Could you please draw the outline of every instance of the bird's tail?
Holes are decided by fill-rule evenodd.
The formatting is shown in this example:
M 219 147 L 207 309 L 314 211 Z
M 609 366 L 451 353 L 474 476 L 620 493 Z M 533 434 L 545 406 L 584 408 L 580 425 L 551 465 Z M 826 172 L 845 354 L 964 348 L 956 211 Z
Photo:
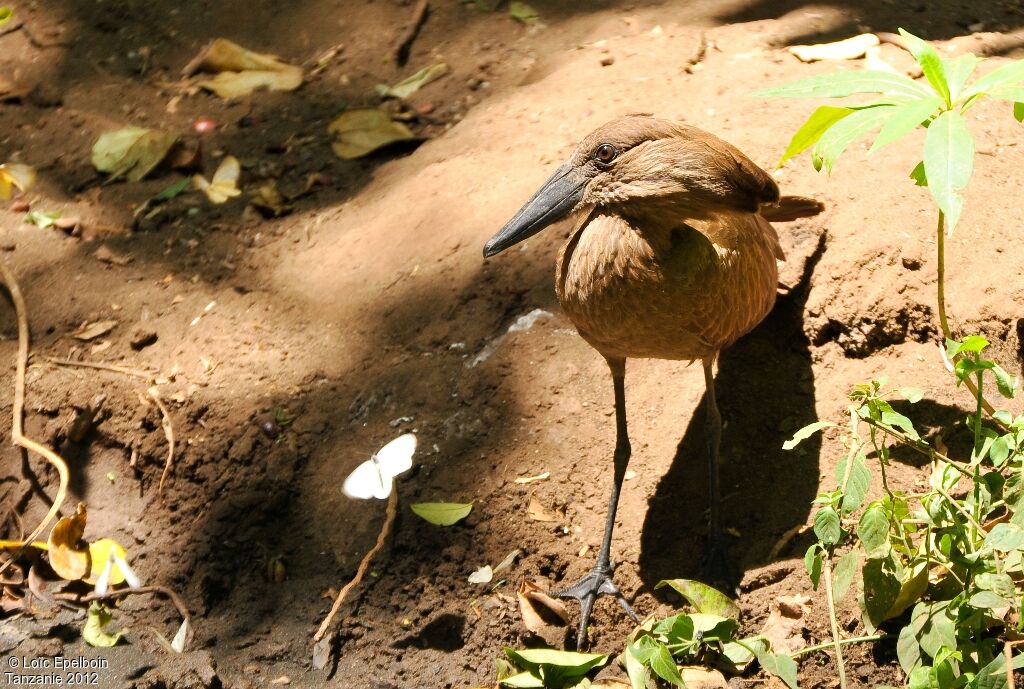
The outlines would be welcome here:
M 761 205 L 760 214 L 767 220 L 773 222 L 787 222 L 806 217 L 811 217 L 819 214 L 824 211 L 825 205 L 821 202 L 810 197 L 792 196 L 782 196 L 777 203 Z

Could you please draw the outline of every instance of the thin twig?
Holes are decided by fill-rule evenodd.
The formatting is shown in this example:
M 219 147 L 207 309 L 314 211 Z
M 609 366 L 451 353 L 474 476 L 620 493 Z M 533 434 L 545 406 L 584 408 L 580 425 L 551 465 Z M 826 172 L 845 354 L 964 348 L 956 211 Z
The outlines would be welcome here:
M 44 518 L 25 540 L 29 542 L 34 541 L 57 515 L 65 498 L 69 481 L 69 472 L 66 462 L 52 450 L 24 436 L 23 431 L 23 419 L 25 396 L 25 380 L 30 338 L 26 306 L 21 291 L 13 274 L 4 262 L 0 262 L 0 273 L 15 308 L 19 332 L 14 396 L 12 416 L 12 443 L 42 456 L 57 470 L 59 478 L 58 490 L 50 509 Z M 0 566 L 0 574 L 22 554 L 20 549 L 7 562 Z
M 168 443 L 168 451 L 163 470 L 158 485 L 158 497 L 162 497 L 162 492 L 165 480 L 172 467 L 175 453 L 175 434 L 173 424 L 168 410 L 160 398 L 158 388 L 154 385 L 147 390 L 147 394 L 155 403 L 159 409 L 162 415 L 162 420 L 161 425 Z
M 418 0 L 414 8 L 412 18 L 410 24 L 403 34 L 396 49 L 395 56 L 396 62 L 399 66 L 403 66 L 407 63 L 410 53 L 412 45 L 427 17 L 429 9 L 428 4 L 428 0 Z
M 62 360 L 48 357 L 45 361 L 59 366 L 87 368 L 106 371 L 131 376 L 145 380 L 151 384 L 145 395 L 154 402 L 162 416 L 161 424 L 165 437 L 168 442 L 168 452 L 158 486 L 158 496 L 162 496 L 163 486 L 172 467 L 176 448 L 176 436 L 171 415 L 159 395 L 157 375 L 137 369 L 110 364 L 79 361 Z
M 355 576 L 339 592 L 329 613 L 322 623 L 313 638 L 314 643 L 320 641 L 329 629 L 336 614 L 350 591 L 361 582 L 371 561 L 383 545 L 390 531 L 397 512 L 397 488 L 393 488 L 388 500 L 386 517 L 374 547 L 364 556 L 357 569 Z
M 67 367 L 77 367 L 101 370 L 123 374 L 143 379 L 148 381 L 152 384 L 156 383 L 157 376 L 148 372 L 136 369 L 109 364 L 80 361 L 64 360 L 45 356 L 44 360 L 55 365 Z

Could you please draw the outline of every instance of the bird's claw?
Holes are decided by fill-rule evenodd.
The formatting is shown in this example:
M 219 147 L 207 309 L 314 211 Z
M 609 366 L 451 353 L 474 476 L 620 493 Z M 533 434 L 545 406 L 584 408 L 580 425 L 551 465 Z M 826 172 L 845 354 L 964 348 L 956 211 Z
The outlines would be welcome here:
M 734 593 L 738 590 L 741 577 L 737 564 L 728 551 L 727 547 L 722 538 L 718 537 L 709 540 L 702 562 L 702 570 L 707 579 L 716 585 L 724 585 L 727 592 Z
M 640 622 L 638 617 L 630 604 L 612 579 L 612 572 L 610 567 L 597 566 L 578 582 L 564 589 L 550 592 L 552 596 L 563 598 L 571 598 L 579 601 L 581 607 L 580 620 L 577 637 L 577 649 L 585 647 L 587 640 L 587 628 L 594 604 L 598 595 L 613 595 L 626 612 L 636 622 Z

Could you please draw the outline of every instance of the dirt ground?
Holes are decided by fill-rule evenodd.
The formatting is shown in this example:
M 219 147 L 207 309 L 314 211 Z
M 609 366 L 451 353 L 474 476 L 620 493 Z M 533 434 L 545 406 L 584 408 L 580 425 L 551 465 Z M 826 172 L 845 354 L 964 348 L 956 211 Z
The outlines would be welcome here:
M 117 614 L 129 643 L 102 651 L 85 646 L 73 611 L 46 607 L 2 622 L 0 649 L 5 656 L 103 656 L 103 687 L 480 687 L 494 685 L 495 659 L 505 646 L 539 645 L 520 621 L 514 590 L 523 576 L 546 586 L 576 579 L 591 567 L 603 528 L 614 435 L 610 378 L 603 360 L 578 337 L 554 298 L 552 264 L 569 226 L 559 225 L 506 255 L 482 260 L 481 247 L 588 131 L 618 115 L 645 111 L 713 130 L 770 170 L 812 103 L 754 99 L 755 89 L 858 64 L 802 64 L 784 46 L 906 27 L 952 54 L 968 50 L 1003 60 L 1024 57 L 1024 7 L 1018 2 L 686 2 L 531 2 L 541 21 L 527 25 L 464 1 L 433 2 L 405 69 L 391 59 L 413 5 L 390 0 L 13 2 L 19 26 L 0 34 L 0 74 L 19 88 L 18 97 L 0 102 L 0 160 L 30 162 L 41 174 L 30 208 L 81 219 L 76 233 L 26 224 L 23 206 L 0 207 L 0 258 L 15 272 L 28 302 L 33 338 L 26 411 L 27 432 L 63 452 L 73 473 L 65 514 L 79 501 L 89 504 L 88 539 L 109 535 L 127 546 L 136 571 L 181 593 L 194 615 L 194 637 L 186 654 L 169 656 L 154 636 L 173 634 L 179 619 L 171 606 L 152 597 L 128 597 Z M 745 574 L 740 599 L 744 629 L 756 632 L 779 595 L 810 594 L 814 602 L 802 634 L 812 645 L 829 637 L 823 595 L 811 591 L 800 559 L 812 536 L 800 534 L 772 558 L 782 534 L 807 523 L 814 494 L 831 486 L 838 446 L 829 435 L 784 453 L 781 442 L 815 418 L 840 418 L 850 385 L 881 375 L 927 392 L 914 417 L 955 444 L 968 396 L 952 393 L 936 347 L 934 221 L 928 193 L 907 180 L 921 142 L 919 132 L 879 156 L 856 144 L 827 178 L 801 157 L 776 174 L 784 192 L 817 196 L 829 206 L 820 217 L 778 227 L 788 256 L 781 281 L 790 288 L 760 327 L 722 355 L 717 381 L 724 427 L 724 518 Z M 661 578 L 699 577 L 707 503 L 700 366 L 631 360 L 626 385 L 635 477 L 625 483 L 613 549 L 617 581 L 642 615 L 668 615 L 680 602 L 653 588 Z M 961 330 L 985 333 L 1008 370 L 1023 372 L 1022 131 L 1005 104 L 982 104 L 971 127 L 980 153 L 961 224 L 948 246 L 948 305 Z M 282 218 L 247 213 L 244 197 L 217 207 L 188 192 L 134 224 L 131 209 L 181 177 L 162 171 L 141 182 L 104 185 L 88 160 L 98 134 L 128 124 L 163 127 L 203 146 L 207 175 L 223 152 L 240 158 L 247 190 L 269 178 L 294 191 L 315 174 L 319 184 Z M 420 437 L 415 468 L 399 482 L 400 508 L 393 536 L 337 619 L 337 663 L 311 669 L 311 636 L 381 528 L 385 503 L 344 498 L 340 480 L 386 441 L 407 430 Z M 179 71 L 204 44 L 219 36 L 306 66 L 340 45 L 327 67 L 293 94 L 260 92 L 228 104 L 208 93 L 182 94 Z M 333 156 L 326 126 L 345 107 L 379 104 L 374 88 L 441 60 L 452 72 L 409 98 L 426 117 L 410 124 L 426 142 L 348 162 Z M 58 481 L 40 458 L 2 449 L 0 500 L 30 528 L 45 513 Z M 147 382 L 124 374 L 48 364 L 47 357 L 111 364 L 159 375 L 179 446 L 162 499 L 156 490 L 168 449 L 158 409 L 144 398 Z M 903 683 L 893 644 L 851 648 L 847 664 L 854 687 Z M 617 654 L 632 623 L 612 600 L 600 600 L 594 616 L 593 649 Z M 409 512 L 410 502 L 473 502 L 471 516 L 452 528 L 434 527 Z M 0 390 L 12 390 L 17 334 L 13 309 L 0 308 Z M 801 687 L 839 686 L 828 654 L 802 657 Z M 522 553 L 497 586 L 468 584 L 468 574 L 518 548 Z M 914 457 L 893 466 L 891 479 L 907 489 L 924 480 Z M 70 337 L 83 323 L 115 319 L 113 331 L 87 343 Z M 76 437 L 71 421 L 103 395 L 89 435 Z M 852 595 L 839 615 L 850 635 L 861 632 Z M 555 521 L 535 521 L 526 512 L 532 495 L 554 514 Z M 11 394 L 3 394 L 0 431 L 10 431 Z M 904 66 L 909 56 L 886 44 L 882 56 Z M 193 131 L 199 117 L 219 123 L 210 134 Z M 544 473 L 551 477 L 524 486 L 513 479 Z M 770 682 L 755 672 L 737 687 Z M 509 327 L 533 312 L 532 328 Z M 5 539 L 21 535 L 8 519 Z

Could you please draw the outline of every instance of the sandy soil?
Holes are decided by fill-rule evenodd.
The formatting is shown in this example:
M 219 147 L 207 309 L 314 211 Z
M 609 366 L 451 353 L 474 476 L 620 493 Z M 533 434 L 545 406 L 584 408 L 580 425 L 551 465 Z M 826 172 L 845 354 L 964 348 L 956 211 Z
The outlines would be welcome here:
M 74 477 L 65 513 L 79 500 L 89 504 L 88 539 L 107 534 L 126 545 L 139 573 L 181 592 L 195 616 L 191 650 L 172 658 L 150 630 L 170 636 L 179 620 L 170 606 L 146 597 L 127 598 L 118 613 L 130 643 L 102 652 L 83 645 L 73 612 L 49 606 L 4 622 L 0 637 L 3 654 L 103 656 L 102 687 L 265 687 L 276 685 L 356 687 L 470 687 L 494 684 L 494 660 L 503 647 L 541 643 L 522 626 L 513 592 L 523 576 L 547 586 L 577 578 L 590 567 L 601 536 L 614 437 L 611 387 L 605 364 L 576 334 L 554 300 L 552 263 L 568 226 L 555 227 L 507 255 L 483 261 L 482 245 L 590 129 L 620 114 L 650 112 L 713 130 L 770 170 L 812 104 L 753 99 L 751 91 L 837 68 L 799 63 L 784 46 L 906 26 L 952 53 L 969 50 L 1003 59 L 1024 57 L 1024 12 L 1017 2 L 810 4 L 798 2 L 589 3 L 586 10 L 533 0 L 542 22 L 528 26 L 468 3 L 435 3 L 404 70 L 389 57 L 413 7 L 391 1 L 72 3 L 15 3 L 21 27 L 0 35 L 0 75 L 18 85 L 22 97 L 0 102 L 0 160 L 20 159 L 41 170 L 30 207 L 82 220 L 78 234 L 34 227 L 10 201 L 0 211 L 0 258 L 16 272 L 28 302 L 34 342 L 28 378 L 27 431 L 65 454 Z M 745 573 L 740 600 L 745 630 L 757 631 L 779 595 L 810 594 L 814 603 L 802 633 L 809 644 L 829 636 L 823 596 L 811 591 L 800 559 L 812 536 L 804 532 L 771 557 L 782 534 L 805 523 L 818 488 L 831 486 L 837 448 L 829 435 L 784 453 L 780 444 L 805 422 L 842 415 L 849 385 L 880 375 L 927 390 L 914 418 L 955 444 L 968 400 L 952 393 L 935 345 L 933 212 L 926 192 L 907 181 L 921 143 L 918 133 L 878 156 L 855 144 L 828 178 L 799 158 L 777 174 L 784 191 L 819 197 L 829 205 L 825 215 L 779 227 L 788 257 L 781 281 L 790 288 L 764 323 L 722 356 L 717 382 L 723 417 L 725 519 Z M 616 578 L 642 615 L 668 615 L 680 602 L 652 588 L 662 578 L 699 576 L 707 505 L 700 368 L 659 361 L 633 361 L 626 379 L 635 476 L 625 484 L 615 538 Z M 1024 216 L 1015 190 L 1024 186 L 1020 128 L 1004 104 L 982 104 L 971 127 L 980 152 L 966 210 L 949 248 L 949 309 L 961 329 L 988 335 L 1006 368 L 1021 373 L 1024 297 L 1020 268 Z M 314 173 L 321 183 L 286 216 L 269 220 L 245 211 L 244 198 L 217 207 L 191 192 L 133 224 L 131 209 L 179 178 L 162 172 L 140 183 L 103 185 L 88 160 L 97 135 L 128 123 L 167 128 L 203 145 L 207 175 L 222 151 L 240 157 L 247 189 L 268 178 L 296 190 Z M 311 669 L 311 635 L 381 528 L 385 505 L 344 498 L 340 479 L 389 439 L 411 429 L 420 437 L 415 469 L 398 484 L 402 503 L 392 539 L 338 619 L 337 661 L 324 671 Z M 181 95 L 179 70 L 206 42 L 219 35 L 302 64 L 341 44 L 337 58 L 297 93 L 260 93 L 226 105 L 210 94 Z M 377 104 L 374 89 L 440 59 L 453 71 L 410 98 L 430 119 L 411 124 L 426 142 L 347 163 L 332 155 L 325 125 L 345 107 Z M 0 497 L 29 527 L 44 514 L 58 483 L 43 461 L 3 450 Z M 159 374 L 178 440 L 176 463 L 161 498 L 156 491 L 167 448 L 159 410 L 142 396 L 148 384 L 129 375 L 47 364 L 47 357 L 111 364 Z M 865 687 L 904 681 L 892 645 L 851 649 L 851 681 Z M 617 653 L 632 624 L 612 600 L 601 600 L 594 616 L 593 648 Z M 444 530 L 416 518 L 406 506 L 425 501 L 474 502 L 469 519 Z M 12 309 L 0 309 L 1 390 L 11 390 L 17 333 Z M 468 584 L 467 575 L 518 548 L 524 552 L 497 587 Z M 823 652 L 801 662 L 802 687 L 837 687 L 832 664 Z M 86 344 L 71 337 L 82 323 L 116 319 L 111 333 Z M 76 442 L 71 422 L 100 395 L 104 396 L 89 434 Z M 910 487 L 923 479 L 915 457 L 893 467 L 896 485 Z M 555 521 L 535 521 L 526 514 L 531 495 L 554 513 Z M 859 630 L 853 597 L 840 613 L 849 634 Z M 132 260 L 121 266 L 95 257 L 101 247 Z M 201 116 L 222 125 L 205 136 L 191 130 Z M 0 432 L 9 432 L 11 395 L 5 395 Z M 883 55 L 901 66 L 909 57 L 886 44 Z M 513 479 L 544 472 L 551 478 L 522 486 Z M 508 327 L 539 308 L 531 328 Z M 155 342 L 132 347 L 147 332 Z

